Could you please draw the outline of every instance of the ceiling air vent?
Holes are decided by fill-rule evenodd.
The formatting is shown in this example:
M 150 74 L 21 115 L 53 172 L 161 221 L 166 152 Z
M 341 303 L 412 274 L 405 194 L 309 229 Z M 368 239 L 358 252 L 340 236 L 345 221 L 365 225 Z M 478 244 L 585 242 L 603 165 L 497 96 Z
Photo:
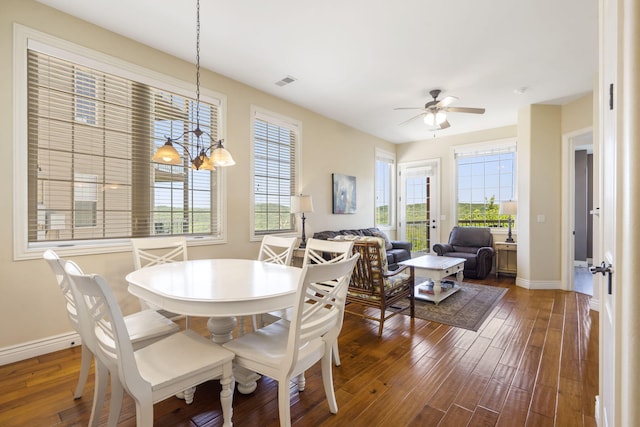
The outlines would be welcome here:
M 276 85 L 281 87 L 289 84 L 297 80 L 296 79 L 296 78 L 289 76 L 287 76 L 282 79 L 274 83 L 276 84 Z

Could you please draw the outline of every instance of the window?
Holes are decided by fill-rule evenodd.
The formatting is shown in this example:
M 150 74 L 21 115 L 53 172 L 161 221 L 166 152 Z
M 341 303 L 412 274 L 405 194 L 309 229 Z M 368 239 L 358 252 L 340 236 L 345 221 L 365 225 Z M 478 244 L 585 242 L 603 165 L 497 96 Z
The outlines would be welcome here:
M 295 221 L 291 209 L 291 196 L 297 194 L 298 168 L 298 156 L 300 141 L 300 123 L 254 107 L 252 113 L 253 118 L 252 161 L 253 201 L 252 205 L 253 216 L 252 225 L 254 237 L 270 234 L 281 233 L 293 233 L 295 229 Z
M 375 223 L 377 227 L 389 229 L 393 227 L 395 220 L 395 200 L 394 196 L 395 182 L 395 154 L 380 149 L 376 149 L 375 174 Z
M 184 165 L 172 166 L 153 163 L 150 156 L 171 136 L 175 137 L 195 127 L 195 99 L 183 95 L 180 88 L 163 76 L 138 68 L 134 74 L 126 63 L 114 65 L 117 60 L 105 57 L 105 63 L 54 47 L 56 40 L 51 38 L 51 45 L 25 37 L 26 61 L 25 92 L 27 115 L 24 119 L 26 134 L 24 145 L 15 142 L 24 162 L 17 163 L 19 170 L 26 170 L 25 196 L 15 211 L 24 230 L 20 236 L 25 242 L 16 253 L 16 257 L 48 247 L 104 247 L 132 237 L 144 237 L 159 234 L 178 234 L 222 241 L 219 173 L 191 170 L 186 154 Z M 223 100 L 204 95 L 200 105 L 200 128 L 219 139 Z M 93 59 L 100 54 L 79 49 Z M 195 141 L 182 141 L 191 149 Z M 87 253 L 102 252 L 97 248 Z M 175 148 L 182 154 L 182 147 Z
M 74 174 L 74 227 L 78 228 L 85 227 L 93 227 L 97 226 L 97 210 L 98 194 L 97 175 L 81 174 Z
M 516 145 L 514 141 L 477 145 L 465 147 L 456 147 L 454 151 L 457 174 L 457 224 L 463 226 L 500 227 L 507 227 L 508 215 L 499 215 L 499 206 L 501 201 L 515 200 L 516 154 Z

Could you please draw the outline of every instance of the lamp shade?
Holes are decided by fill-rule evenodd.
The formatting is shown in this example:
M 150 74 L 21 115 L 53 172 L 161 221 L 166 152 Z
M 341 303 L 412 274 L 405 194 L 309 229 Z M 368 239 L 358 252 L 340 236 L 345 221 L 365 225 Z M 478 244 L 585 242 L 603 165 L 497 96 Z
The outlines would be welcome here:
M 180 165 L 183 163 L 182 159 L 180 155 L 172 144 L 170 139 L 168 139 L 163 146 L 159 148 L 152 158 L 153 161 L 172 165 Z
M 235 162 L 228 150 L 223 147 L 221 141 L 217 147 L 211 153 L 211 162 L 216 166 L 230 166 L 235 165 Z
M 302 195 L 297 196 L 291 196 L 291 213 L 302 213 L 313 212 L 313 208 L 312 197 L 309 195 Z
M 504 215 L 513 215 L 517 214 L 517 202 L 515 201 L 505 201 L 500 203 L 499 214 Z

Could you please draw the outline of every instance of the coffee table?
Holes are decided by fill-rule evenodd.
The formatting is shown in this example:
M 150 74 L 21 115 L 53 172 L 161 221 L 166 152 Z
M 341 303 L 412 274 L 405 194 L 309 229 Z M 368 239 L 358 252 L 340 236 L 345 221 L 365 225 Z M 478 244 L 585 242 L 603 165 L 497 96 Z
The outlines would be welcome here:
M 401 262 L 398 264 L 413 266 L 417 276 L 420 272 L 424 276 L 428 277 L 434 281 L 433 290 L 434 294 L 427 294 L 419 292 L 419 287 L 427 282 L 423 282 L 415 286 L 415 298 L 433 302 L 437 305 L 440 302 L 460 290 L 460 284 L 463 280 L 464 258 L 459 258 L 430 255 L 425 255 Z M 441 280 L 446 277 L 455 274 L 456 278 L 454 285 L 450 289 L 442 290 L 441 284 Z

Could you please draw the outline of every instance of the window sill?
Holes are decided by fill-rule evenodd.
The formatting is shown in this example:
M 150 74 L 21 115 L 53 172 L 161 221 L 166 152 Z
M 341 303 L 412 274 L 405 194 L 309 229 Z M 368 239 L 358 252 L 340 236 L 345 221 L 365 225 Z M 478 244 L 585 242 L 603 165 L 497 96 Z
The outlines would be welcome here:
M 59 256 L 63 257 L 83 255 L 95 255 L 124 252 L 130 252 L 132 249 L 130 239 L 121 239 L 108 242 L 62 243 L 51 243 L 43 242 L 35 244 L 25 249 L 14 248 L 14 261 L 29 260 L 42 258 L 43 253 L 49 249 L 54 250 Z M 222 244 L 227 243 L 226 239 L 217 238 L 202 236 L 196 236 L 192 237 L 187 237 L 187 246 L 200 246 Z

